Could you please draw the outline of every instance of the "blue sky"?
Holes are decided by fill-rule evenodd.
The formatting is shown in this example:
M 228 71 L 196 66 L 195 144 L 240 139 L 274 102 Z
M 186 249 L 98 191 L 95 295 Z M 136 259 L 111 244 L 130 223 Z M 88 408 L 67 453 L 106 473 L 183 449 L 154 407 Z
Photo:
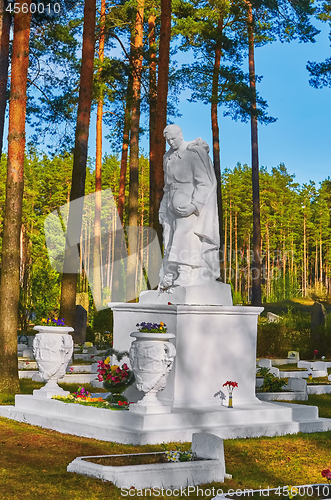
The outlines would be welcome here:
M 284 162 L 289 173 L 295 173 L 297 183 L 307 183 L 310 179 L 318 183 L 331 175 L 331 88 L 325 88 L 316 90 L 308 84 L 309 76 L 306 66 L 308 60 L 321 62 L 331 55 L 331 51 L 327 26 L 319 22 L 318 28 L 323 30 L 318 36 L 315 44 L 306 44 L 295 42 L 285 44 L 275 43 L 256 49 L 256 73 L 263 76 L 262 82 L 258 85 L 258 90 L 263 98 L 267 100 L 269 114 L 279 119 L 274 124 L 259 126 L 259 156 L 260 164 L 269 168 Z M 238 161 L 250 165 L 250 124 L 241 123 L 222 116 L 223 111 L 220 107 L 219 125 L 220 129 L 222 169 L 233 168 Z M 183 98 L 179 107 L 183 116 L 175 121 L 183 128 L 185 139 L 191 139 L 201 135 L 211 146 L 210 107 L 189 102 Z
M 319 182 L 331 175 L 331 88 L 315 89 L 308 84 L 309 76 L 306 66 L 308 60 L 320 62 L 331 56 L 331 51 L 327 25 L 319 22 L 316 27 L 322 30 L 315 43 L 301 43 L 297 42 L 283 43 L 276 42 L 256 49 L 256 73 L 264 77 L 258 86 L 258 90 L 262 97 L 267 100 L 269 114 L 278 120 L 271 125 L 259 125 L 259 154 L 260 166 L 266 166 L 268 170 L 282 162 L 286 165 L 288 172 L 295 175 L 295 180 L 301 184 L 313 179 L 319 187 Z M 222 117 L 223 110 L 221 107 L 219 123 L 220 128 L 222 169 L 228 168 L 232 169 L 238 162 L 250 164 L 250 124 L 232 121 L 230 117 Z M 185 140 L 191 140 L 199 136 L 211 143 L 210 106 L 187 102 L 187 95 L 182 94 L 179 107 L 182 117 L 175 120 L 182 128 Z M 90 146 L 90 156 L 95 156 L 95 122 L 92 118 Z M 143 137 L 140 145 L 148 152 L 148 141 Z M 104 152 L 107 152 L 107 141 L 104 140 Z

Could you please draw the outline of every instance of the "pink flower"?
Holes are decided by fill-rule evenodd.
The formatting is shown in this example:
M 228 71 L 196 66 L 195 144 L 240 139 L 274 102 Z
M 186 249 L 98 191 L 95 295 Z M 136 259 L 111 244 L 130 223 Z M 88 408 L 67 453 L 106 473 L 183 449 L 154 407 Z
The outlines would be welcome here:
M 328 479 L 331 479 L 331 473 L 330 469 L 326 469 L 321 472 L 322 477 L 324 477 Z
M 314 355 L 317 355 L 318 354 L 318 350 L 315 350 L 314 353 Z

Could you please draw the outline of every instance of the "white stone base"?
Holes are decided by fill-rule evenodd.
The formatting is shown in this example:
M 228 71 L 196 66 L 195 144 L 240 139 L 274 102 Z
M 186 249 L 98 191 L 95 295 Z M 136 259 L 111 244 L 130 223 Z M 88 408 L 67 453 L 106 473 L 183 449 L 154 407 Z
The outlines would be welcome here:
M 315 384 L 317 385 L 307 385 L 307 393 L 310 394 L 317 394 L 315 395 L 324 394 L 330 394 L 331 392 L 331 384 L 323 384 L 319 385 Z
M 313 378 L 325 377 L 329 374 L 325 371 L 319 370 L 312 370 L 310 371 L 280 371 L 279 373 L 280 378 L 308 378 L 308 374 L 311 373 Z
M 304 401 L 308 400 L 308 395 L 306 392 L 302 391 L 283 391 L 285 392 L 261 393 L 257 393 L 257 396 L 259 400 L 264 401 Z
M 66 391 L 60 388 L 58 389 L 49 390 L 42 388 L 41 389 L 35 390 L 33 392 L 33 397 L 38 398 L 46 398 L 50 399 L 54 396 L 62 396 L 64 397 L 69 395 L 71 393 L 68 391 Z
M 118 487 L 129 489 L 133 487 L 136 489 L 148 488 L 171 489 L 184 487 L 188 485 L 192 486 L 206 483 L 217 482 L 224 482 L 225 470 L 223 440 L 215 436 L 207 434 L 202 435 L 197 433 L 193 435 L 192 444 L 192 449 L 201 460 L 172 463 L 147 464 L 124 466 L 105 466 L 86 461 L 85 458 L 99 458 L 101 457 L 78 457 L 67 466 L 67 471 L 81 474 L 92 477 L 96 477 L 105 481 L 110 481 Z M 142 457 L 147 454 L 120 455 L 123 457 L 128 456 Z M 157 452 L 148 454 L 158 455 L 163 453 Z
M 270 403 L 262 402 L 244 407 L 236 407 L 234 399 L 234 408 L 219 406 L 214 408 L 182 409 L 172 409 L 171 414 L 141 414 L 128 411 L 114 411 L 74 404 L 68 404 L 55 400 L 27 395 L 16 395 L 15 406 L 0 406 L 0 416 L 74 435 L 126 444 L 154 444 L 173 441 L 186 442 L 191 441 L 193 433 L 200 432 L 212 433 L 225 439 L 251 437 L 282 435 L 300 432 L 315 432 L 331 430 L 331 419 L 318 419 L 318 407 L 299 405 L 287 403 Z
M 232 306 L 232 300 L 231 285 L 218 281 L 209 281 L 205 284 L 194 286 L 180 286 L 171 288 L 171 293 L 167 292 L 149 291 L 145 291 L 140 294 L 139 301 L 140 304 L 163 304 L 167 305 L 169 301 L 172 304 L 207 305 L 213 305 Z
M 120 351 L 129 350 L 132 340 L 130 333 L 136 330 L 136 323 L 164 321 L 169 332 L 175 335 L 173 341 L 177 352 L 173 367 L 168 376 L 165 389 L 157 394 L 164 405 L 184 409 L 214 407 L 216 403 L 213 395 L 219 392 L 222 399 L 228 398 L 227 391 L 223 384 L 227 381 L 236 381 L 238 385 L 234 392 L 234 405 L 245 406 L 260 402 L 255 398 L 256 356 L 257 319 L 263 309 L 256 307 L 208 305 L 179 305 L 112 303 L 111 307 L 114 313 L 114 348 Z
M 160 414 L 171 413 L 171 407 L 169 406 L 161 405 L 163 404 L 156 406 L 145 406 L 138 403 L 135 403 L 130 405 L 129 410 L 130 412 L 144 414 Z

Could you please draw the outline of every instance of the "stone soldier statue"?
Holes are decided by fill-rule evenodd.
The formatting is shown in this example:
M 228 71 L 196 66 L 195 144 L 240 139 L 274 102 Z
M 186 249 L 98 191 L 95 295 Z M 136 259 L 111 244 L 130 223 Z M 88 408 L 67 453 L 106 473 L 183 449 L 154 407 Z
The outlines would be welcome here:
M 164 156 L 164 193 L 159 212 L 159 219 L 164 231 L 164 257 L 161 272 L 159 290 L 163 291 L 176 286 L 187 286 L 205 284 L 211 280 L 215 280 L 220 276 L 219 253 L 219 237 L 218 216 L 216 192 L 216 179 L 212 163 L 208 154 L 209 148 L 206 142 L 199 138 L 194 141 L 184 142 L 182 131 L 178 125 L 168 125 L 164 130 L 164 135 L 170 147 Z

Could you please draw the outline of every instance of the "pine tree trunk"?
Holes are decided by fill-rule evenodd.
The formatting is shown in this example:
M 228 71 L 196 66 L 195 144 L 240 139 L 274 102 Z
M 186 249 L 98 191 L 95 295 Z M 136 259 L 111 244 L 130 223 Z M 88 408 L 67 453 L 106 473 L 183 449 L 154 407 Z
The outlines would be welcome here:
M 5 394 L 14 394 L 20 391 L 18 373 L 17 344 L 18 310 L 20 287 L 20 241 L 22 218 L 25 139 L 25 122 L 27 97 L 26 93 L 29 58 L 29 45 L 31 14 L 22 12 L 23 1 L 30 6 L 30 0 L 24 0 L 18 3 L 20 11 L 14 17 L 14 33 L 12 53 L 10 103 L 9 112 L 8 150 L 6 197 L 2 249 L 2 261 L 0 295 L 0 350 L 1 354 L 0 393 Z
M 305 298 L 307 295 L 307 272 L 306 253 L 306 214 L 304 214 L 304 232 L 303 251 L 303 292 Z
M 253 262 L 254 272 L 252 275 L 252 297 L 251 304 L 254 306 L 261 306 L 261 263 L 260 254 L 261 238 L 260 215 L 259 184 L 259 170 L 258 147 L 258 132 L 256 110 L 256 84 L 255 73 L 254 50 L 254 38 L 253 21 L 252 6 L 248 2 L 248 33 L 249 55 L 249 72 L 250 88 L 252 92 L 251 113 L 251 136 L 252 158 L 252 180 L 253 202 Z
M 133 74 L 133 90 L 130 143 L 130 170 L 129 193 L 129 225 L 131 228 L 128 235 L 129 253 L 132 257 L 128 262 L 127 273 L 127 296 L 131 302 L 135 294 L 135 281 L 136 271 L 135 256 L 138 248 L 137 233 L 132 228 L 138 226 L 138 198 L 139 176 L 139 138 L 140 106 L 141 80 L 143 56 L 142 52 L 143 44 L 144 0 L 138 0 L 135 28 L 134 54 L 133 65 L 134 63 Z
M 93 295 L 94 303 L 97 309 L 100 309 L 102 305 L 102 270 L 101 225 L 101 200 L 102 178 L 102 131 L 103 109 L 103 92 L 101 91 L 98 101 L 97 112 L 96 135 L 96 153 L 95 176 L 95 209 L 94 232 L 93 261 Z M 100 36 L 98 56 L 101 63 L 102 64 L 104 60 L 105 28 L 105 0 L 101 0 L 100 27 Z
M 156 89 L 156 49 L 155 26 L 156 17 L 154 13 L 151 13 L 148 20 L 149 38 L 149 150 L 149 162 L 150 180 L 149 213 L 149 226 L 153 228 L 154 222 L 155 185 L 155 166 L 154 162 L 155 150 L 155 140 L 156 118 L 156 98 L 157 94 Z
M 322 250 L 322 233 L 320 228 L 320 240 L 319 244 L 320 256 L 320 274 L 319 278 L 320 284 L 320 290 L 322 294 L 323 282 L 323 267 Z
M 8 4 L 7 0 L 0 0 L 0 160 L 2 155 L 3 141 L 4 127 L 7 96 L 6 94 L 8 77 L 9 55 L 9 39 L 11 20 L 10 13 L 5 11 Z
M 229 282 L 231 285 L 232 279 L 232 207 L 231 192 L 230 194 L 230 202 L 229 221 Z
M 162 228 L 159 223 L 158 216 L 159 207 L 163 194 L 164 179 L 163 168 L 163 157 L 166 147 L 166 142 L 163 135 L 163 131 L 167 123 L 167 104 L 168 90 L 169 68 L 170 50 L 171 28 L 171 0 L 161 0 L 161 25 L 160 30 L 159 53 L 158 72 L 157 91 L 156 114 L 157 118 L 155 127 L 154 172 L 154 189 L 153 212 L 153 227 L 158 235 L 161 247 L 162 247 Z
M 238 226 L 237 215 L 237 211 L 235 211 L 235 292 L 238 292 Z
M 224 248 L 223 252 L 224 270 L 224 283 L 227 283 L 227 212 L 225 209 L 225 219 L 224 238 Z
M 250 301 L 250 276 L 251 270 L 250 261 L 251 257 L 250 240 L 250 234 L 248 234 L 248 238 L 247 257 L 247 296 L 248 304 Z
M 215 56 L 213 72 L 212 88 L 211 109 L 212 138 L 213 142 L 213 162 L 217 185 L 217 196 L 218 212 L 219 224 L 220 244 L 221 256 L 224 252 L 223 211 L 222 200 L 221 177 L 220 148 L 220 144 L 218 120 L 218 89 L 219 81 L 220 63 L 222 52 L 222 45 L 223 17 L 220 17 L 218 21 L 218 32 L 219 38 L 215 50 Z
M 269 227 L 267 222 L 266 227 L 266 234 L 267 254 L 267 283 L 266 290 L 267 300 L 269 299 L 270 295 L 270 246 L 269 231 Z
M 318 243 L 316 238 L 315 243 L 315 274 L 314 278 L 315 294 L 317 290 L 318 276 Z
M 118 212 L 120 220 L 123 226 L 124 215 L 125 197 L 126 178 L 127 170 L 128 151 L 130 140 L 131 118 L 132 101 L 133 85 L 133 76 L 134 72 L 131 71 L 128 78 L 125 111 L 124 118 L 123 137 L 121 157 L 120 172 L 119 188 L 118 203 Z M 134 58 L 134 40 L 133 36 L 131 40 L 130 58 L 131 62 Z
M 83 37 L 82 60 L 78 106 L 75 139 L 75 143 L 70 202 L 81 198 L 81 204 L 74 214 L 70 204 L 68 220 L 67 231 L 71 240 L 79 242 L 81 230 L 82 220 L 83 199 L 85 192 L 86 166 L 87 160 L 90 114 L 91 110 L 95 41 L 96 0 L 85 0 Z M 77 278 L 79 269 L 77 257 L 77 245 L 69 247 L 69 244 L 65 254 L 61 291 L 60 316 L 65 319 L 66 326 L 73 326 L 76 301 Z

